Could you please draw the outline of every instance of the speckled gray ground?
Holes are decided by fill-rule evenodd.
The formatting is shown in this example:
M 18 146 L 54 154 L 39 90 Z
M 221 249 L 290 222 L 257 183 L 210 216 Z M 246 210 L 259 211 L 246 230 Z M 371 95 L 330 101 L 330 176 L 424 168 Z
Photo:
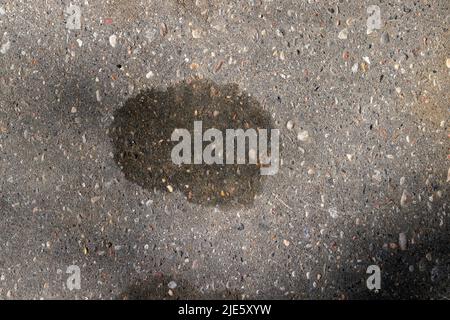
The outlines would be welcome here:
M 329 298 L 335 299 L 422 298 L 449 299 L 449 139 L 450 57 L 449 42 L 450 3 L 446 0 L 386 1 L 270 1 L 149 0 L 71 1 L 82 8 L 81 30 L 67 30 L 64 12 L 69 0 L 0 1 L 0 299 L 223 298 L 280 298 L 284 299 Z M 251 206 L 224 209 L 188 202 L 182 193 L 146 189 L 126 178 L 114 156 L 115 150 L 109 134 L 115 113 L 131 98 L 151 88 L 162 90 L 191 78 L 203 78 L 221 85 L 233 84 L 259 102 L 263 112 L 269 114 L 282 136 L 282 165 L 278 174 L 266 179 Z M 380 265 L 383 286 L 377 294 L 366 288 L 367 266 Z M 367 35 L 368 5 L 379 5 L 383 27 Z M 78 265 L 81 270 L 81 290 L 66 289 L 68 265 Z M 291 120 L 294 128 L 285 127 Z

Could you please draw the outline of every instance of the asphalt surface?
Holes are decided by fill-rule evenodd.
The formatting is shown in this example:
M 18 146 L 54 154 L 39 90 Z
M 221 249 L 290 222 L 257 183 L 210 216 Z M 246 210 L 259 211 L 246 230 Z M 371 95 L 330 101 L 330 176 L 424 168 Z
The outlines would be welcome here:
M 177 299 L 181 298 L 298 299 L 448 299 L 450 295 L 449 168 L 450 55 L 449 42 L 450 3 L 446 0 L 388 1 L 211 1 L 201 0 L 135 1 L 121 0 L 99 1 L 0 1 L 0 299 Z M 233 128 L 230 117 L 253 127 L 268 125 L 281 131 L 281 165 L 277 175 L 261 177 L 253 167 L 193 167 L 189 175 L 164 160 L 170 147 L 157 143 L 178 124 L 190 125 L 200 109 L 207 125 Z M 376 292 L 366 286 L 368 266 L 377 265 L 381 271 L 381 288 Z M 67 268 L 72 265 L 80 267 L 80 289 L 69 290 Z M 73 10 L 66 11 L 71 4 L 81 8 L 80 26 Z M 380 21 L 376 19 L 372 5 L 378 5 Z

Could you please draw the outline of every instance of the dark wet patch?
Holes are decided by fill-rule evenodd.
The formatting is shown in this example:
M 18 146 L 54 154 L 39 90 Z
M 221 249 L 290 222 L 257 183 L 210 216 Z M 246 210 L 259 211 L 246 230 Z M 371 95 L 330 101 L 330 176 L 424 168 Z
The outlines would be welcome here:
M 171 150 L 178 142 L 171 142 L 171 135 L 175 128 L 186 128 L 192 135 L 195 121 L 203 121 L 203 133 L 206 129 L 213 128 L 221 130 L 225 138 L 225 129 L 268 129 L 273 128 L 269 114 L 264 111 L 256 100 L 239 90 L 237 84 L 220 86 L 210 81 L 202 80 L 192 80 L 183 82 L 169 88 L 165 91 L 154 89 L 148 90 L 129 100 L 116 113 L 110 133 L 115 149 L 115 159 L 121 168 L 127 179 L 147 189 L 167 192 L 179 190 L 189 202 L 205 205 L 218 205 L 222 207 L 232 207 L 238 205 L 252 205 L 255 196 L 261 189 L 263 176 L 258 165 L 243 164 L 225 165 L 193 165 L 175 165 L 171 159 Z M 204 142 L 203 147 L 209 144 Z

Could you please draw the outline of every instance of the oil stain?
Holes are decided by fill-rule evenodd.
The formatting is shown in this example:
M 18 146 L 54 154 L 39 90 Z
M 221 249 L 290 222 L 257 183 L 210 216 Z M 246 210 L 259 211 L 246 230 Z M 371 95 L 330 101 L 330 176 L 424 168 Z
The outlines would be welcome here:
M 252 206 L 256 194 L 260 193 L 264 177 L 260 173 L 259 164 L 231 164 L 223 165 L 189 164 L 175 165 L 171 159 L 171 150 L 178 142 L 171 142 L 171 134 L 177 128 L 184 128 L 194 133 L 194 121 L 202 121 L 203 129 L 216 128 L 224 134 L 226 129 L 269 129 L 273 128 L 270 115 L 264 111 L 256 100 L 243 92 L 234 84 L 218 85 L 211 81 L 200 79 L 189 79 L 170 87 L 165 91 L 154 89 L 148 90 L 126 101 L 123 107 L 116 111 L 110 134 L 115 150 L 115 159 L 127 179 L 149 190 L 168 192 L 180 191 L 188 201 L 201 205 L 218 206 L 222 208 L 230 208 L 238 206 Z

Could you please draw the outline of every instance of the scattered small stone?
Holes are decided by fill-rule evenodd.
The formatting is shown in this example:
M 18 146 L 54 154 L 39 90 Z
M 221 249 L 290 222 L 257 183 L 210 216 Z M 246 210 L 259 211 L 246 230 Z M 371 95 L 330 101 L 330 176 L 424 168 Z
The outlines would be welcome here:
M 201 38 L 201 29 L 193 29 L 191 33 L 192 33 L 192 37 L 195 39 L 197 39 Z
M 4 9 L 2 8 L 4 7 L 0 7 L 0 16 L 7 14 L 6 13 Z
M 168 295 L 172 297 L 173 295 L 173 291 L 170 289 L 169 288 Z
M 431 253 L 427 253 L 426 256 L 425 256 L 428 261 L 431 261 L 432 259 L 432 254 Z
M 348 60 L 350 58 L 350 54 L 349 51 L 345 50 L 342 55 L 343 60 Z
M 381 29 L 382 25 L 379 8 L 378 9 L 377 11 L 376 6 L 369 6 L 367 12 L 372 15 L 369 18 L 367 22 L 367 35 L 369 35 L 375 31 Z M 378 15 L 377 13 L 378 10 Z
M 446 60 L 446 64 L 447 68 L 450 68 L 450 58 L 447 58 Z
M 368 70 L 368 64 L 365 62 L 361 63 L 360 66 L 362 71 L 365 72 Z
M 196 70 L 200 67 L 198 63 L 193 62 L 193 64 L 192 62 L 189 66 L 191 70 Z
M 299 132 L 297 136 L 297 139 L 304 142 L 304 141 L 308 140 L 309 136 L 309 135 L 308 131 L 304 130 L 303 130 Z
M 93 204 L 100 200 L 102 198 L 100 196 L 96 196 L 91 198 L 91 203 Z
M 224 63 L 224 60 L 219 60 L 221 61 L 218 61 L 214 68 L 214 72 L 218 72 L 222 67 Z
M 153 77 L 154 75 L 155 74 L 151 71 L 150 71 L 146 74 L 146 78 L 149 79 Z
M 77 111 L 77 109 L 74 105 L 71 109 L 71 113 L 76 113 Z
M 390 39 L 389 33 L 387 32 L 383 32 L 383 33 L 380 38 L 380 40 L 381 44 L 385 44 L 389 43 Z
M 292 120 L 289 120 L 286 124 L 286 126 L 288 130 L 292 130 L 294 126 L 294 124 Z
M 163 37 L 168 33 L 168 29 L 166 24 L 165 23 L 161 23 L 160 28 L 160 33 L 161 37 Z
M 150 42 L 153 42 L 155 39 L 157 31 L 154 29 L 150 28 L 150 29 L 145 30 L 144 35 L 146 39 Z
M 176 288 L 177 287 L 177 283 L 174 281 L 170 281 L 168 284 L 169 289 L 173 289 L 172 290 Z
M 406 251 L 407 245 L 407 241 L 406 234 L 402 232 L 402 233 L 399 234 L 399 243 L 400 249 L 404 251 L 405 249 Z
M 6 54 L 9 49 L 10 49 L 11 45 L 10 46 L 10 41 L 7 41 L 7 42 L 1 45 L 0 49 L 0 53 L 2 54 Z
M 284 239 L 283 242 L 283 243 L 287 248 L 290 244 L 290 242 L 288 240 Z
M 117 44 L 117 36 L 114 34 L 109 37 L 109 42 L 112 47 L 115 48 Z
M 237 230 L 241 231 L 244 230 L 245 227 L 243 223 L 240 223 L 237 228 Z
M 8 130 L 6 126 L 0 122 L 0 133 L 2 134 L 7 132 Z
M 83 43 L 84 42 L 80 39 L 78 39 L 76 40 L 80 48 L 81 46 L 82 48 Z
M 101 97 L 100 92 L 99 90 L 96 90 L 96 98 L 97 102 L 100 102 L 101 101 Z
M 338 34 L 338 38 L 341 39 L 347 39 L 348 37 L 348 29 L 346 28 L 342 29 Z
M 113 23 L 113 19 L 111 18 L 105 18 L 104 20 L 104 24 L 107 25 L 111 25 Z
M 400 200 L 400 204 L 402 207 L 406 206 L 408 198 L 408 192 L 405 190 L 404 189 Z
M 352 66 L 351 71 L 352 69 L 352 73 L 357 73 L 359 67 L 358 63 L 356 63 Z
M 330 208 L 329 207 L 328 212 L 333 219 L 337 218 L 338 217 L 338 213 L 336 208 L 332 207 L 334 208 Z

